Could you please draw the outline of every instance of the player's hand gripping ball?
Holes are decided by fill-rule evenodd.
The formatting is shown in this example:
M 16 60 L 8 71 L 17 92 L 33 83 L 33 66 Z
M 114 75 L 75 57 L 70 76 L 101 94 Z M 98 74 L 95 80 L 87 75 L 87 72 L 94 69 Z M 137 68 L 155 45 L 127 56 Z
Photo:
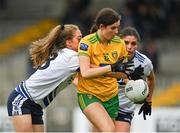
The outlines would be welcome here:
M 145 81 L 141 79 L 137 80 L 129 80 L 125 87 L 125 95 L 132 101 L 136 104 L 140 104 L 144 103 L 145 100 L 148 95 L 149 91 L 148 85 L 147 85 L 146 81 Z

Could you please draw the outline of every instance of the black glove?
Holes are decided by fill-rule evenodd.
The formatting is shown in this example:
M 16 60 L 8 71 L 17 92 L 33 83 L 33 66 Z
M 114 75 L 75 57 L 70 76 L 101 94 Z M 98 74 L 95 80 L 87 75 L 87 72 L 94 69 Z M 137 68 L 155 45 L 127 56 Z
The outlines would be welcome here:
M 140 64 L 137 68 L 136 67 L 134 71 L 129 73 L 128 75 L 129 79 L 134 80 L 142 79 L 143 74 L 144 75 L 143 71 L 144 73 L 144 69 Z
M 140 115 L 143 111 L 143 117 L 145 121 L 146 119 L 146 115 L 149 115 L 150 117 L 151 113 L 151 108 L 152 102 L 149 102 L 145 101 L 143 105 L 141 107 L 138 113 Z
M 130 69 L 130 67 L 134 66 L 134 61 L 132 61 L 132 60 L 126 63 L 122 63 L 124 62 L 122 60 L 118 60 L 117 62 L 111 65 L 111 68 L 112 72 L 123 72 L 127 71 L 131 72 L 134 70 Z

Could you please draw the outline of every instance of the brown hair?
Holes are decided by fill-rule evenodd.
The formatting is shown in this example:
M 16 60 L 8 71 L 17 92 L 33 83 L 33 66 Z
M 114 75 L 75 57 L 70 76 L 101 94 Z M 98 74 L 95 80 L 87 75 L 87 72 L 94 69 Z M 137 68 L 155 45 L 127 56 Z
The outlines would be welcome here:
M 105 26 L 110 25 L 118 21 L 119 20 L 121 20 L 121 16 L 114 10 L 110 8 L 104 8 L 100 10 L 95 19 L 94 23 L 91 28 L 90 31 L 90 33 L 92 33 L 96 32 L 99 28 L 100 24 L 103 24 Z
M 66 25 L 59 25 L 53 28 L 46 37 L 43 38 L 32 43 L 30 50 L 30 53 L 31 59 L 33 63 L 33 67 L 36 68 L 40 67 L 43 64 L 47 61 L 52 54 L 58 51 L 58 50 L 66 47 L 66 40 L 70 40 L 73 39 L 75 31 L 78 29 L 79 29 L 78 26 L 70 24 Z
M 140 41 L 141 39 L 139 34 L 135 28 L 131 27 L 128 26 L 128 27 L 123 28 L 120 32 L 120 37 L 131 36 L 135 36 L 137 39 L 137 41 Z

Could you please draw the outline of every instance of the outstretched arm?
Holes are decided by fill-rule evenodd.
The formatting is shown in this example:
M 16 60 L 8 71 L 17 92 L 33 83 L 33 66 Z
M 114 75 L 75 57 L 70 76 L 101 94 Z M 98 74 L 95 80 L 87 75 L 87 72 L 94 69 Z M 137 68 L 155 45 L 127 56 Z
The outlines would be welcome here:
M 144 103 L 141 107 L 138 114 L 139 114 L 143 113 L 143 117 L 145 121 L 146 119 L 146 115 L 151 115 L 151 111 L 152 101 L 152 97 L 154 89 L 155 83 L 155 76 L 153 71 L 152 70 L 150 74 L 147 78 L 147 82 L 149 87 L 149 93 L 148 97 L 147 97 L 145 102 Z
M 102 67 L 97 67 L 91 68 L 90 62 L 90 58 L 87 56 L 79 56 L 80 70 L 82 77 L 87 78 L 95 77 L 100 76 L 106 73 L 111 71 L 111 66 L 109 65 Z
M 152 98 L 154 90 L 155 84 L 155 75 L 153 71 L 152 70 L 150 74 L 147 78 L 147 82 L 149 87 L 149 94 L 146 100 L 148 102 L 152 102 Z
M 124 73 L 122 72 L 109 72 L 105 74 L 104 75 L 104 76 L 113 77 L 118 79 L 123 78 L 124 79 L 129 77 Z
M 87 78 L 89 78 L 99 76 L 111 71 L 111 66 L 109 65 L 103 67 L 91 68 L 90 65 L 90 58 L 87 56 L 80 56 L 79 59 L 80 66 L 80 70 L 82 77 Z

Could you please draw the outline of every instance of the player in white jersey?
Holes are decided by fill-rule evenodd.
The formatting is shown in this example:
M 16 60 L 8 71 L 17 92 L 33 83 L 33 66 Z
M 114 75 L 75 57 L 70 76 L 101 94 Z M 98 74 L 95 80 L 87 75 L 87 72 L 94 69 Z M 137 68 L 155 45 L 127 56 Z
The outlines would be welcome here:
M 32 59 L 34 67 L 38 70 L 33 74 L 26 80 L 22 82 L 16 87 L 14 91 L 12 91 L 8 99 L 7 107 L 8 109 L 8 115 L 12 116 L 12 120 L 14 127 L 17 132 L 36 132 L 34 131 L 43 132 L 44 130 L 44 126 L 42 118 L 43 114 L 43 108 L 45 108 L 49 105 L 59 92 L 70 84 L 72 80 L 74 75 L 79 67 L 79 61 L 77 51 L 79 42 L 82 37 L 81 33 L 77 25 L 67 24 L 69 25 L 59 25 L 52 29 L 48 35 L 42 39 L 34 42 L 30 50 L 31 59 Z
M 139 114 L 143 113 L 143 116 L 146 121 L 146 115 L 151 115 L 151 111 L 152 97 L 154 88 L 155 80 L 155 76 L 153 71 L 153 67 L 152 63 L 148 57 L 141 53 L 137 51 L 138 45 L 139 40 L 140 42 L 140 37 L 137 31 L 132 27 L 127 27 L 123 29 L 122 29 L 120 34 L 121 38 L 125 41 L 127 51 L 128 51 L 129 60 L 133 61 L 134 63 L 134 65 L 132 69 L 134 70 L 133 73 L 130 73 L 128 74 L 129 76 L 132 80 L 143 79 L 146 81 L 147 81 L 149 88 L 149 94 L 146 100 L 142 106 L 139 111 Z M 116 131 L 119 132 L 130 132 L 130 128 L 132 119 L 134 114 L 134 112 L 136 105 L 126 97 L 124 92 L 125 84 L 126 82 L 127 84 L 128 79 L 121 79 L 118 81 L 119 87 L 119 94 L 118 92 L 119 98 L 119 111 L 118 116 L 116 119 Z

